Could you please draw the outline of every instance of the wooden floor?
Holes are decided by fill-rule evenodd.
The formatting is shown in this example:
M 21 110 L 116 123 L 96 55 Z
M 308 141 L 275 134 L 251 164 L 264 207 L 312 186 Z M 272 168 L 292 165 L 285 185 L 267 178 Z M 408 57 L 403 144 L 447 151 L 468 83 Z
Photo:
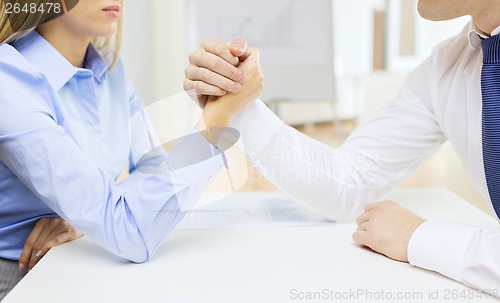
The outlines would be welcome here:
M 403 182 L 399 187 L 410 188 L 421 188 L 436 187 L 447 188 L 484 211 L 492 215 L 485 201 L 472 186 L 465 173 L 457 156 L 451 147 L 451 145 L 447 143 L 433 156 L 425 163 L 421 167 L 415 174 Z M 332 123 L 325 123 L 313 125 L 296 127 L 298 130 L 318 140 L 338 148 L 355 126 L 354 121 L 345 121 L 340 124 L 340 129 L 337 133 Z M 239 190 L 243 191 L 254 190 L 271 190 L 276 189 L 250 165 L 250 173 L 253 177 Z

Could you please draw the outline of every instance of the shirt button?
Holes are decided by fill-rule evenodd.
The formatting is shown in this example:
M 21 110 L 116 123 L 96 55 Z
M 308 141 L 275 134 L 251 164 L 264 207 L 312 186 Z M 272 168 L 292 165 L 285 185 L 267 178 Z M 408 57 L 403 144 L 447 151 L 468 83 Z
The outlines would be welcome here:
M 101 131 L 101 129 L 99 125 L 92 125 L 94 126 L 90 126 L 92 127 L 90 128 L 92 132 L 96 133 L 100 133 Z
M 219 168 L 219 170 L 223 170 L 221 169 L 225 168 L 225 165 L 221 165 Z
M 211 182 L 213 181 L 214 177 L 213 175 L 209 177 L 208 181 Z

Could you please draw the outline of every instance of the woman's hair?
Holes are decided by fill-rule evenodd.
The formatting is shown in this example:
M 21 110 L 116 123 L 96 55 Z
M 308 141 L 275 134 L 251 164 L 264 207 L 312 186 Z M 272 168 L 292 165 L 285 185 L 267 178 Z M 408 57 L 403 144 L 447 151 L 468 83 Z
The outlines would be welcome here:
M 56 9 L 51 12 L 44 11 L 44 12 L 37 11 L 33 14 L 28 10 L 13 10 L 14 5 L 20 5 L 21 7 L 27 3 L 37 8 L 46 6 L 49 4 L 59 3 L 65 6 L 67 2 L 59 0 L 0 0 L 0 45 L 4 43 L 12 43 L 36 28 L 43 23 L 60 16 L 64 12 L 56 13 Z M 120 52 L 122 36 L 122 17 L 119 21 L 118 29 L 115 35 L 108 37 L 95 37 L 91 42 L 102 55 L 109 63 L 109 71 L 114 67 L 118 59 Z M 76 4 L 77 0 L 72 2 Z
M 44 19 L 46 14 L 37 13 L 31 14 L 22 11 L 15 13 L 13 8 L 15 4 L 22 5 L 21 1 L 16 1 L 0 0 L 0 43 L 11 43 L 18 39 L 33 29 L 40 24 L 41 24 Z M 35 0 L 33 1 L 37 6 L 48 1 L 40 0 Z

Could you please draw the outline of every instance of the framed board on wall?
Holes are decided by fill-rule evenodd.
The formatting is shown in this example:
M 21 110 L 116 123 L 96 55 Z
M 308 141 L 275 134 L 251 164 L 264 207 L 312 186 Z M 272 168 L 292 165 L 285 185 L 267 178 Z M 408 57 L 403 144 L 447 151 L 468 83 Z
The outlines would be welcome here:
M 201 41 L 205 39 L 213 39 L 229 41 L 239 38 L 247 40 L 250 46 L 258 47 L 261 51 L 261 62 L 266 84 L 262 97 L 265 102 L 284 101 L 335 100 L 335 84 L 333 44 L 332 7 L 331 0 L 255 0 L 251 1 L 241 0 L 188 0 L 188 29 L 189 33 L 188 50 L 192 51 L 197 49 Z

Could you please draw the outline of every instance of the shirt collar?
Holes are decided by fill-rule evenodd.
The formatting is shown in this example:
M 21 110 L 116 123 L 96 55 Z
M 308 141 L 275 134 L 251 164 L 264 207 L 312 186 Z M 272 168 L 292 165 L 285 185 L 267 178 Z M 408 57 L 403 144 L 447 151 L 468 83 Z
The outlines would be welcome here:
M 101 82 L 106 75 L 106 73 L 109 67 L 108 64 L 99 53 L 92 44 L 89 44 L 87 51 L 85 60 L 85 64 L 86 68 L 92 71 L 94 75 L 94 77 L 97 81 Z
M 14 43 L 14 47 L 20 52 L 27 61 L 44 74 L 47 79 L 55 90 L 58 91 L 74 76 L 80 71 L 85 70 L 89 70 L 93 72 L 94 78 L 100 82 L 105 75 L 108 67 L 107 63 L 93 46 L 89 44 L 85 60 L 85 65 L 87 69 L 78 68 L 74 66 L 61 55 L 51 44 L 34 30 Z
M 488 36 L 478 29 L 477 28 L 474 22 L 470 22 L 469 33 L 468 37 L 470 46 L 475 50 L 480 43 L 481 39 L 482 38 L 486 39 L 490 37 Z M 500 26 L 498 27 L 492 31 L 491 36 L 494 36 L 500 34 Z

